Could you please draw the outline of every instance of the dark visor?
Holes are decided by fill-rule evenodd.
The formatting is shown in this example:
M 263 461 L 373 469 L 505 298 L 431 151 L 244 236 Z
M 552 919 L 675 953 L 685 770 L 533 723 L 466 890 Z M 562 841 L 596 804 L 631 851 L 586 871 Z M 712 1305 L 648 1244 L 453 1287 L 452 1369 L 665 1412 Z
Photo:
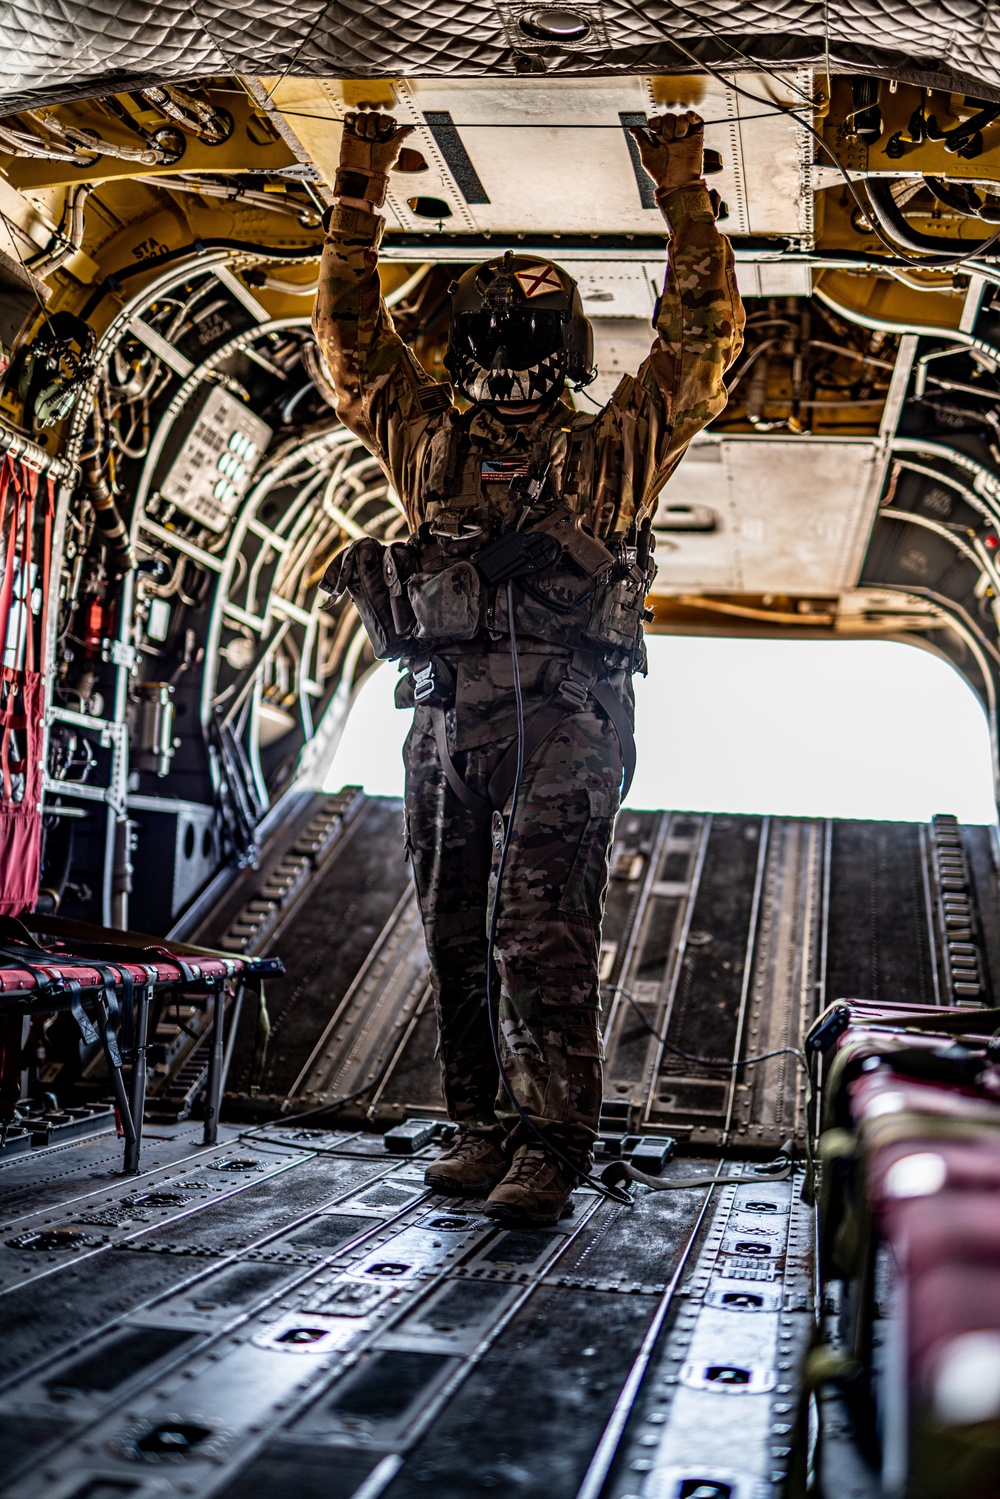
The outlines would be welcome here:
M 488 311 L 459 314 L 457 331 L 472 357 L 483 367 L 525 370 L 538 364 L 563 347 L 563 315 L 556 311 Z

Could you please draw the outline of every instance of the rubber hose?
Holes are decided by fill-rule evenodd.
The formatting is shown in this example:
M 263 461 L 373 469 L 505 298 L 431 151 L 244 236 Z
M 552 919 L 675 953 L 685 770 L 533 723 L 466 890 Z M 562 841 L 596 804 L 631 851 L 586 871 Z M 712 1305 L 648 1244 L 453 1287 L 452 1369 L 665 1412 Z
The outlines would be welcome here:
M 135 569 L 137 559 L 126 528 L 113 495 L 102 472 L 99 447 L 94 446 L 82 457 L 81 464 L 83 488 L 94 510 L 96 523 L 108 547 L 111 561 L 120 575 Z
M 961 239 L 929 236 L 911 226 L 896 204 L 887 181 L 867 177 L 865 181 L 865 189 L 875 218 L 882 230 L 902 248 L 924 255 L 953 258 L 956 254 L 972 258 L 978 250 L 993 242 L 998 236 L 994 235 L 980 242 Z
M 266 246 L 247 241 L 227 238 L 211 238 L 198 240 L 143 260 L 133 266 L 127 266 L 111 274 L 96 286 L 80 314 L 84 322 L 108 293 L 119 289 L 121 284 L 128 279 L 183 259 L 192 259 L 196 265 L 198 256 L 214 249 L 226 249 L 254 254 L 263 259 L 278 262 L 295 262 L 321 259 L 323 244 L 295 248 Z

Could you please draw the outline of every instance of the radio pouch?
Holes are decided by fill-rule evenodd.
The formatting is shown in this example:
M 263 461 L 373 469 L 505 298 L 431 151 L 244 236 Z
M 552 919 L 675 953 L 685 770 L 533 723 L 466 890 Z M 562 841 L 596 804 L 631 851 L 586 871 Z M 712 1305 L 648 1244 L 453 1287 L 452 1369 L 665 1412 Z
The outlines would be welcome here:
M 496 586 L 515 578 L 536 572 L 554 564 L 561 552 L 560 542 L 554 537 L 535 532 L 508 531 L 480 551 L 476 558 L 476 566 L 489 584 Z

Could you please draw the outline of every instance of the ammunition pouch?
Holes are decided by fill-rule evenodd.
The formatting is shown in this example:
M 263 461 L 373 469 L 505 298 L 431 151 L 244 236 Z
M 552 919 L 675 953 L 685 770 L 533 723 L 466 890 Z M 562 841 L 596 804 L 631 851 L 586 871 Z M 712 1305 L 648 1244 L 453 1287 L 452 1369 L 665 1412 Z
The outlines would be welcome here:
M 384 580 L 388 589 L 394 629 L 400 638 L 410 639 L 416 628 L 416 621 L 406 588 L 408 582 L 414 571 L 414 560 L 412 551 L 406 542 L 388 544 L 384 550 L 382 562 Z
M 375 655 L 380 659 L 392 659 L 400 655 L 406 644 L 409 632 L 398 628 L 389 585 L 386 580 L 384 568 L 385 546 L 374 538 L 364 537 L 352 543 L 333 559 L 319 587 L 331 595 L 330 607 L 346 592 L 350 595 L 368 635 Z

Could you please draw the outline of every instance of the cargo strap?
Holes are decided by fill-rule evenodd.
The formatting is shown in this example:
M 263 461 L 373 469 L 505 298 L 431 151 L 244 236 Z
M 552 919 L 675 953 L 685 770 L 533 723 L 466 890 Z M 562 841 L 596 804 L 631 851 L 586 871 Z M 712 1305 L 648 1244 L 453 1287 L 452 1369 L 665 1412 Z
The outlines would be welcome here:
M 540 707 L 527 723 L 524 735 L 524 764 L 528 762 L 568 716 L 583 710 L 591 697 L 611 723 L 619 740 L 624 774 L 621 796 L 625 798 L 631 785 L 636 765 L 636 747 L 631 723 L 624 704 L 606 679 L 598 679 L 595 672 L 584 665 L 578 653 L 549 700 Z M 447 724 L 443 705 L 430 704 L 431 722 L 440 761 L 448 784 L 465 807 L 481 820 L 489 820 L 494 808 L 502 809 L 513 787 L 517 771 L 518 747 L 516 742 L 507 750 L 489 781 L 485 799 L 466 785 L 453 762 L 447 740 Z

